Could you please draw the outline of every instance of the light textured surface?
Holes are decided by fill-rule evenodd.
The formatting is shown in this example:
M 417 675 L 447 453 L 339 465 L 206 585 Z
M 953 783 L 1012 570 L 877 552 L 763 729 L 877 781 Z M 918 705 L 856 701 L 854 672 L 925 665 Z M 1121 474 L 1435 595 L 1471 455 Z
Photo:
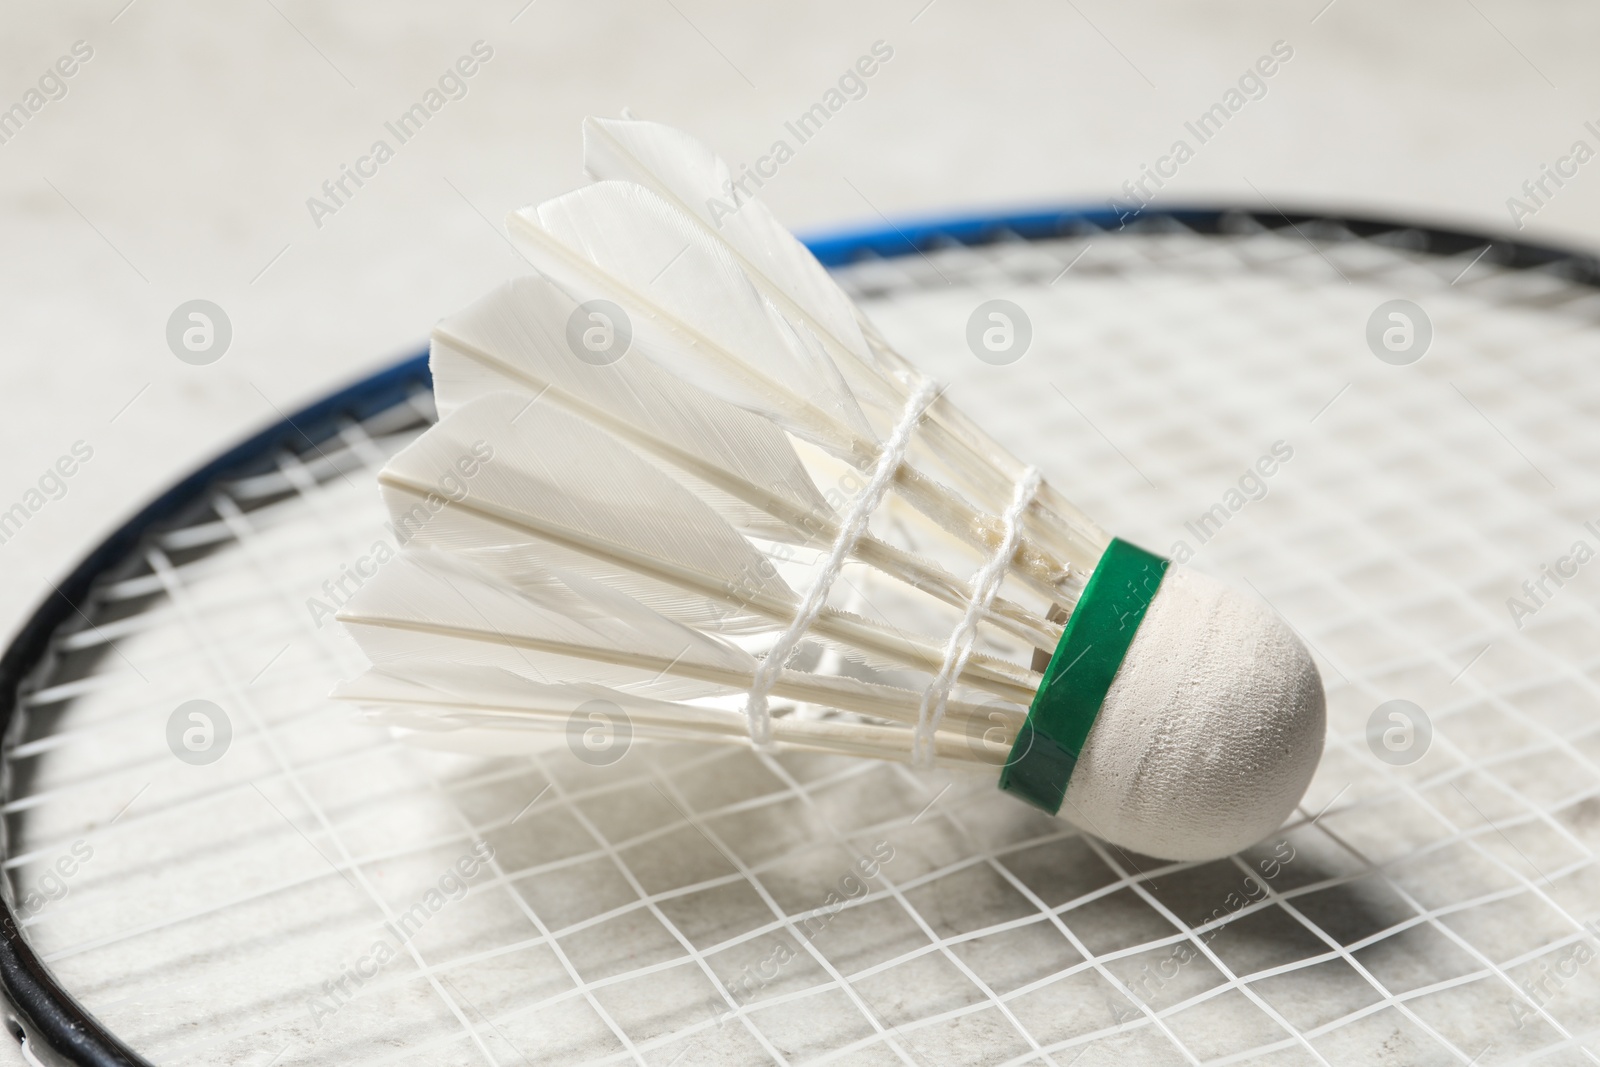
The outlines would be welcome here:
M 1600 1034 L 1600 965 L 1593 961 L 1600 783 L 1592 594 L 1575 580 L 1516 629 L 1505 609 L 1521 580 L 1581 536 L 1595 510 L 1593 421 L 1600 409 L 1588 353 L 1600 300 L 1553 277 L 1417 256 L 1389 246 L 1244 228 L 1228 239 L 1122 235 L 865 263 L 845 277 L 889 336 L 1107 526 L 1154 548 L 1188 540 L 1195 568 L 1245 583 L 1303 633 L 1329 685 L 1329 745 L 1303 806 L 1260 848 L 1210 864 L 1165 864 L 1105 846 L 976 782 L 918 774 L 902 766 L 637 744 L 611 768 L 586 767 L 561 745 L 539 756 L 484 760 L 420 752 L 387 742 L 321 697 L 358 664 L 347 639 L 312 623 L 304 601 L 380 537 L 380 508 L 359 470 L 399 444 L 398 427 L 367 426 L 273 476 L 219 493 L 217 518 L 150 548 L 146 572 L 108 590 L 108 610 L 139 610 L 70 639 L 89 677 L 37 693 L 9 819 L 24 852 L 11 861 L 12 885 L 24 890 L 81 837 L 95 854 L 26 928 L 58 974 L 102 1017 L 160 1063 L 882 1062 L 927 1063 L 1586 1063 Z M 1029 310 L 1036 347 L 1009 368 L 974 360 L 960 329 L 977 296 L 1003 293 Z M 1427 306 L 1439 338 L 1412 367 L 1380 364 L 1362 340 L 1367 315 L 1398 292 Z M 193 768 L 173 760 L 162 731 L 178 701 L 199 697 L 219 702 L 236 725 L 233 746 L 219 763 Z M 1396 696 L 1417 702 L 1432 721 L 1432 745 L 1406 767 L 1380 761 L 1366 734 L 1373 709 Z M 1203 545 L 1186 529 L 1280 440 L 1292 458 Z M 385 926 L 449 889 L 396 958 L 373 967 Z M 441 881 L 481 840 L 495 851 L 464 897 Z M 360 992 L 330 1017 L 315 1010 L 336 980 Z
M 1320 758 L 1325 729 L 1323 684 L 1309 653 L 1289 627 L 1265 607 L 1210 577 L 1175 565 L 1162 580 L 1092 728 L 1066 794 L 1062 814 L 1081 828 L 1136 852 L 1172 859 L 1211 860 L 1256 844 L 1284 823 L 1301 799 Z

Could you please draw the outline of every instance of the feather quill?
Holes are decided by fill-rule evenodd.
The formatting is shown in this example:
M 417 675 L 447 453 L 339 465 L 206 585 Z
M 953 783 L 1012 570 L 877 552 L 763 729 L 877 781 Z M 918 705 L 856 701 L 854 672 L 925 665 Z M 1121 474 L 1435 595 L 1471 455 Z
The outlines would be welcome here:
M 430 362 L 440 413 L 446 416 L 470 400 L 498 391 L 514 391 L 569 410 L 670 468 L 733 524 L 763 538 L 822 547 L 833 542 L 839 521 L 783 435 L 772 423 L 681 382 L 646 360 L 634 359 L 599 366 L 574 358 L 563 329 L 578 305 L 544 278 L 524 277 L 509 282 L 435 328 Z M 868 534 L 857 546 L 856 557 L 952 606 L 963 607 L 973 595 L 969 585 L 930 562 Z M 1054 647 L 1060 628 L 1011 600 L 998 596 L 984 618 L 1036 647 Z
M 577 686 L 592 697 L 600 694 L 624 704 L 629 700 L 732 695 L 747 689 L 759 661 L 731 643 L 666 619 L 616 591 L 577 575 L 552 571 L 535 595 L 508 589 L 495 578 L 448 552 L 408 550 L 365 584 L 338 615 L 377 670 L 341 688 L 338 695 L 371 703 L 509 707 L 569 714 L 578 704 L 565 702 Z M 912 724 L 917 720 L 919 694 L 906 689 L 784 669 L 773 692 L 786 698 L 823 703 L 848 711 Z M 955 701 L 949 715 L 963 722 L 987 722 L 994 707 Z M 452 696 L 404 697 L 406 688 L 429 688 Z
M 454 733 L 478 729 L 491 731 L 487 753 L 505 754 L 505 730 L 524 729 L 543 733 L 595 724 L 594 713 L 626 716 L 628 734 L 658 740 L 750 744 L 745 717 L 736 711 L 648 698 L 595 685 L 529 685 L 509 676 L 505 685 L 495 686 L 478 677 L 468 680 L 427 677 L 405 678 L 375 668 L 338 686 L 333 696 L 365 705 L 375 723 L 431 734 Z M 902 729 L 861 722 L 787 718 L 775 720 L 775 740 L 791 749 L 871 758 L 902 741 Z M 942 730 L 935 735 L 935 765 L 999 767 L 1005 759 L 1005 748 L 999 745 L 972 745 L 964 736 Z
M 540 271 L 576 300 L 609 299 L 623 308 L 632 323 L 634 342 L 646 356 L 706 391 L 761 415 L 864 471 L 878 459 L 879 443 L 814 331 L 784 318 L 741 268 L 732 250 L 649 189 L 623 182 L 603 182 L 510 215 L 512 238 Z M 974 509 L 966 500 L 906 463 L 895 472 L 895 491 L 950 533 L 981 552 L 993 552 L 1002 538 L 999 520 Z M 1017 575 L 1047 597 L 1058 597 L 1073 574 L 1068 561 L 1024 539 L 1016 552 Z
M 802 514 L 831 512 L 782 432 L 766 420 L 684 384 L 646 360 L 635 358 L 601 366 L 574 358 L 565 329 L 578 304 L 542 277 L 522 277 L 511 281 L 435 327 L 430 361 L 440 413 L 445 416 L 471 399 L 497 391 L 523 392 L 569 409 L 721 492 L 731 482 L 742 500 L 758 487 L 763 495 L 777 498 L 751 514 L 765 515 L 782 510 Z
M 754 283 L 786 315 L 814 330 L 830 356 L 859 372 L 848 377 L 873 402 L 891 411 L 905 401 L 918 372 L 868 325 L 845 294 L 810 253 L 759 200 L 736 188 L 728 165 L 698 141 L 676 129 L 652 122 L 590 118 L 584 124 L 585 171 L 597 181 L 619 180 L 635 183 L 663 198 L 725 245 Z M 929 446 L 992 510 L 1002 508 L 1025 465 L 941 397 L 932 404 L 924 431 Z M 1046 484 L 1032 510 L 1029 534 L 1081 568 L 1090 569 L 1109 539 L 1087 516 Z
M 730 602 L 781 627 L 795 616 L 800 600 L 760 553 L 709 506 L 606 433 L 556 408 L 534 408 L 520 396 L 499 393 L 475 400 L 443 419 L 434 429 L 391 459 L 378 477 L 402 531 L 419 542 L 454 548 L 490 548 L 496 526 L 504 529 L 500 545 L 550 543 L 571 556 L 585 556 L 605 568 L 623 570 L 713 604 Z M 873 658 L 932 673 L 942 663 L 942 648 L 931 638 L 893 629 L 833 608 L 824 608 L 813 626 L 814 636 Z M 961 680 L 1014 702 L 1028 702 L 1034 681 L 1025 669 L 990 656 L 973 655 Z M 470 481 L 452 477 L 464 457 L 487 445 L 494 459 L 481 463 Z M 410 524 L 402 517 L 427 508 L 429 499 L 437 503 L 437 514 Z M 454 492 L 438 491 L 448 480 Z

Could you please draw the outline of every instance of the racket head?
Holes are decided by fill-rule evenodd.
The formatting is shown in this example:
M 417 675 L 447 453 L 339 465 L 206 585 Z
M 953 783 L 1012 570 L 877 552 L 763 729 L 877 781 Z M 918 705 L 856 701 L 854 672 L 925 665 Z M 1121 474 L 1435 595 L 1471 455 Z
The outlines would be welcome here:
M 1537 999 L 1525 987 L 1585 945 L 1581 899 L 1595 884 L 1593 678 L 1580 647 L 1593 609 L 1552 581 L 1520 619 L 1504 604 L 1584 535 L 1583 418 L 1595 404 L 1580 361 L 1598 274 L 1593 257 L 1451 231 L 1318 215 L 1182 209 L 1128 219 L 1082 210 L 940 220 L 816 240 L 811 245 L 893 341 L 954 388 L 957 402 L 1111 529 L 1249 583 L 1307 637 L 1330 685 L 1330 747 L 1299 818 L 1259 848 L 1218 864 L 1165 864 L 1105 847 L 976 783 L 845 761 L 641 745 L 614 765 L 587 764 L 562 746 L 537 759 L 476 760 L 403 748 L 320 701 L 352 656 L 315 608 L 383 537 L 370 469 L 427 423 L 426 371 L 421 356 L 328 398 L 206 464 L 109 537 L 49 596 L 0 661 L 0 712 L 8 721 L 5 928 L 0 964 L 10 1020 L 36 1056 L 81 1064 L 341 1057 L 349 1062 L 572 1060 L 913 1060 L 934 1049 L 1009 1062 L 1068 1062 L 1083 1052 L 1190 1061 L 1263 1054 L 1338 1063 L 1381 1056 L 1572 1053 L 1597 1024 L 1585 969 Z M 983 362 L 966 343 L 968 319 L 991 299 L 1011 299 L 1030 319 L 1032 342 L 1015 362 Z M 182 704 L 207 699 L 231 721 L 233 759 L 184 760 Z M 1432 336 L 1417 360 L 1384 345 L 1381 306 L 1396 299 L 1424 310 Z M 1395 698 L 1426 710 L 1408 724 L 1375 715 Z M 384 931 L 421 902 L 427 919 Z

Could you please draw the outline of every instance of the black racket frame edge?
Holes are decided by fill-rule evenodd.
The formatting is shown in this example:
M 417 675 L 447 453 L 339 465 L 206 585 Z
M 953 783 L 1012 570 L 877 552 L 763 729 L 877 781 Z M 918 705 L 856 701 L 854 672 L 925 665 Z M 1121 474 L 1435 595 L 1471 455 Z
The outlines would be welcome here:
M 1301 211 L 1267 212 L 1243 209 L 1182 207 L 1133 213 L 1104 209 L 1056 209 L 914 221 L 880 229 L 819 237 L 806 243 L 826 266 L 842 266 L 863 260 L 900 257 L 957 245 L 970 246 L 1088 236 L 1188 231 L 1208 236 L 1291 230 L 1308 241 L 1368 240 L 1428 255 L 1454 256 L 1485 248 L 1481 260 L 1507 270 L 1547 269 L 1581 285 L 1600 286 L 1600 256 L 1466 231 L 1373 218 Z M 41 603 L 0 658 L 0 736 L 11 739 L 16 710 L 31 681 L 49 665 L 55 632 L 91 605 L 95 583 L 131 559 L 148 536 L 182 525 L 185 518 L 205 509 L 214 485 L 272 469 L 285 450 L 304 455 L 348 426 L 404 402 L 417 391 L 432 389 L 424 352 L 336 392 L 242 442 L 176 483 L 100 543 Z M 147 1062 L 85 1010 L 58 982 L 21 934 L 7 887 L 0 894 L 0 1005 L 6 1028 L 34 1059 L 51 1067 L 151 1067 Z M 9 835 L 9 824 L 0 819 L 0 835 Z
M 54 633 L 90 607 L 95 582 L 131 558 L 150 535 L 184 525 L 186 518 L 209 507 L 210 490 L 220 482 L 270 471 L 285 450 L 304 455 L 348 426 L 407 401 L 415 392 L 432 390 L 426 353 L 416 355 L 316 402 L 232 448 L 169 488 L 103 541 L 43 601 L 0 658 L 0 735 L 12 743 L 13 719 L 31 680 L 50 664 Z M 59 984 L 22 935 L 13 911 L 9 885 L 0 900 L 0 989 L 6 1029 L 40 1062 L 53 1067 L 149 1067 L 148 1062 L 92 1017 Z M 9 824 L 0 819 L 0 832 L 9 837 Z

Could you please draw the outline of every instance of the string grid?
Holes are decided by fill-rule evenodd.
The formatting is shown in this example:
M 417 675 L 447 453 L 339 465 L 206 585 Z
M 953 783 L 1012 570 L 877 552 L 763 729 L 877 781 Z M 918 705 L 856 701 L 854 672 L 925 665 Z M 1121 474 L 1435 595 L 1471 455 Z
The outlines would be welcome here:
M 895 1063 L 1097 1064 L 1600 1063 L 1600 664 L 1594 579 L 1583 570 L 1516 623 L 1506 603 L 1600 521 L 1600 388 L 1592 372 L 1600 296 L 1559 275 L 1440 256 L 1319 226 L 1205 235 L 1156 224 L 1047 242 L 1009 242 L 857 264 L 839 275 L 876 323 L 969 413 L 1112 531 L 1253 590 L 1302 633 L 1328 683 L 1330 730 L 1324 762 L 1296 818 L 1261 846 L 1215 864 L 1170 864 L 1118 851 L 966 777 L 867 761 L 640 742 L 608 768 L 577 761 L 560 735 L 531 757 L 473 758 L 401 745 L 324 699 L 330 685 L 361 667 L 353 645 L 315 611 L 386 537 L 370 472 L 426 424 L 429 401 L 421 395 L 260 476 L 216 487 L 210 515 L 147 543 L 137 566 L 100 587 L 90 620 L 64 633 L 7 753 L 8 892 L 43 901 L 22 928 L 67 990 L 153 1062 L 168 1064 Z M 962 340 L 971 309 L 1001 293 L 1032 317 L 1033 347 L 1007 368 L 979 362 Z M 1432 318 L 1433 349 L 1410 367 L 1380 363 L 1363 338 L 1373 308 L 1394 297 L 1414 300 Z M 1369 718 L 1392 699 L 1412 700 L 1432 723 L 1426 755 L 1407 765 L 1383 762 L 1368 741 Z M 167 734 L 174 708 L 212 700 L 232 725 L 225 756 L 201 766 L 175 759 Z

